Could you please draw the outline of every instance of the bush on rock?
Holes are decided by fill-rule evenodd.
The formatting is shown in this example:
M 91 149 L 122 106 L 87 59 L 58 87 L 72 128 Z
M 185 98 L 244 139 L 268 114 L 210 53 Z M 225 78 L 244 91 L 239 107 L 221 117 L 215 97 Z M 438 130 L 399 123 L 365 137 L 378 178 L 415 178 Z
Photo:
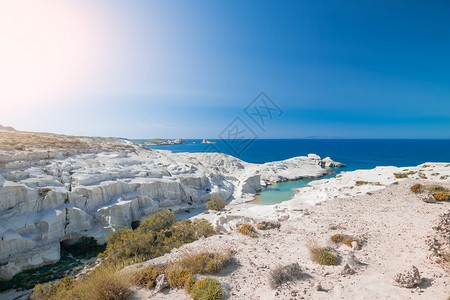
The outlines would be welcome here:
M 217 196 L 212 196 L 208 202 L 206 204 L 207 209 L 219 211 L 226 207 L 224 206 L 226 205 L 223 199 Z
M 208 278 L 197 281 L 190 291 L 190 295 L 197 300 L 220 300 L 223 296 L 223 290 L 218 280 L 213 278 Z

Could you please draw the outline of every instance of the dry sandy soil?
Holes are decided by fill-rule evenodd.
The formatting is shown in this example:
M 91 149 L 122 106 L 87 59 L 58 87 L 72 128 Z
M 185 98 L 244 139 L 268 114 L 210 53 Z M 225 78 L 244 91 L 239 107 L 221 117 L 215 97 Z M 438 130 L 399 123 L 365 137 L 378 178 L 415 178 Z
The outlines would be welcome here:
M 132 268 L 161 263 L 173 259 L 184 249 L 233 248 L 236 252 L 237 263 L 227 268 L 215 277 L 219 280 L 225 291 L 225 299 L 439 299 L 446 300 L 450 295 L 450 275 L 443 270 L 441 266 L 428 258 L 429 252 L 426 240 L 434 234 L 432 227 L 433 222 L 440 214 L 450 211 L 450 202 L 426 203 L 408 189 L 416 181 L 408 179 L 371 194 L 342 199 L 338 198 L 310 208 L 305 215 L 282 223 L 281 229 L 258 231 L 257 237 L 253 238 L 234 232 L 201 240 L 185 246 L 164 256 Z M 321 266 L 311 261 L 306 245 L 307 240 L 313 238 L 324 246 L 335 247 L 340 259 L 339 265 L 334 266 Z M 272 289 L 268 283 L 270 270 L 278 265 L 284 265 L 298 262 L 304 274 L 302 279 L 286 283 L 276 289 Z M 353 251 L 354 257 L 359 263 L 354 266 L 356 273 L 352 275 L 340 274 L 352 250 L 344 245 L 335 246 L 330 240 L 330 235 L 341 233 L 362 239 L 362 245 L 359 250 Z M 418 287 L 410 289 L 393 285 L 393 275 L 412 265 L 417 266 L 423 281 Z M 130 299 L 191 299 L 183 290 L 172 290 L 166 289 L 154 296 L 150 290 L 135 288 L 136 292 Z M 317 282 L 322 286 L 321 290 L 317 290 Z M 337 230 L 330 229 L 331 226 L 338 226 Z

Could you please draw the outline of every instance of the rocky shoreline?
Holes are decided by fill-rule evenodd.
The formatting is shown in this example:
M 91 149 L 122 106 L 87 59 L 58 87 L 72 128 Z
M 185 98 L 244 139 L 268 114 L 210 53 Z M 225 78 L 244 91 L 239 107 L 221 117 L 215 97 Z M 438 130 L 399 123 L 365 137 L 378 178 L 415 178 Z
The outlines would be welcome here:
M 74 242 L 82 236 L 92 236 L 101 244 L 111 232 L 143 220 L 149 215 L 163 209 L 169 209 L 178 213 L 205 206 L 205 202 L 213 196 L 218 196 L 234 204 L 250 201 L 262 186 L 275 182 L 308 178 L 318 178 L 330 172 L 320 166 L 339 165 L 328 158 L 323 160 L 314 155 L 307 157 L 297 157 L 282 161 L 263 164 L 250 164 L 228 155 L 217 153 L 173 153 L 161 150 L 150 150 L 130 141 L 108 138 L 73 137 L 42 133 L 14 132 L 0 131 L 0 231 L 0 279 L 7 280 L 19 272 L 53 263 L 60 259 L 60 244 Z

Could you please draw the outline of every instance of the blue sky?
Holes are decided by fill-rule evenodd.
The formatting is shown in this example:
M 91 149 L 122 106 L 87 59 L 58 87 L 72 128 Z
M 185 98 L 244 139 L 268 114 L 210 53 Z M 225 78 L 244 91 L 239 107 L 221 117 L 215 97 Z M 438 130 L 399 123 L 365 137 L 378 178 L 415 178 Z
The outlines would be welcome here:
M 38 11 L 28 2 L 19 0 L 21 7 L 0 7 L 0 14 L 12 16 L 2 28 L 2 43 L 7 48 L 0 51 L 0 64 L 9 64 L 10 70 L 3 68 L 3 77 L 11 81 L 0 94 L 0 124 L 14 126 L 21 130 L 57 132 L 67 134 L 113 136 L 136 138 L 164 137 L 171 138 L 215 138 L 237 115 L 253 126 L 242 110 L 263 90 L 283 111 L 283 115 L 269 122 L 264 132 L 254 127 L 261 138 L 299 138 L 311 136 L 326 136 L 350 138 L 450 138 L 450 3 L 446 1 L 295 1 L 119 1 L 114 0 L 41 2 Z

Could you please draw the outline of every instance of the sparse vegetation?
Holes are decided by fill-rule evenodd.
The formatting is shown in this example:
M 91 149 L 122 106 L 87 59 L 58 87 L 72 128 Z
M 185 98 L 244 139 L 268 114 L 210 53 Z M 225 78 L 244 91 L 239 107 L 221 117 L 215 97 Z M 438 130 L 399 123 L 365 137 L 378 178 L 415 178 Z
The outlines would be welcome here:
M 311 259 L 321 265 L 336 265 L 337 263 L 337 258 L 334 254 L 329 251 L 324 247 L 319 246 L 317 242 L 313 240 L 309 240 L 307 243 L 307 247 L 310 253 Z
M 219 281 L 213 278 L 206 278 L 195 282 L 190 291 L 190 295 L 195 299 L 200 300 L 218 300 L 222 298 L 224 293 Z
M 441 192 L 448 193 L 449 191 L 450 190 L 446 188 L 439 185 L 427 185 L 423 188 L 431 193 L 437 192 Z
M 300 267 L 298 263 L 291 263 L 293 264 L 284 265 L 286 266 L 279 265 L 270 271 L 269 276 L 269 285 L 274 289 L 286 282 L 295 280 L 300 279 L 303 275 L 301 271 Z
M 212 196 L 208 202 L 206 203 L 206 207 L 211 210 L 215 210 L 218 211 L 224 209 L 226 205 L 223 199 L 217 196 Z
M 333 243 L 338 243 L 342 241 L 343 239 L 343 235 L 341 234 L 336 234 L 330 237 L 330 238 Z
M 252 226 L 248 224 L 242 224 L 238 230 L 238 232 L 244 235 L 246 235 L 252 237 L 256 236 L 256 231 L 253 226 Z
M 431 194 L 433 195 L 432 196 L 438 201 L 450 201 L 450 193 L 442 192 L 435 192 Z
M 107 239 L 108 243 L 105 251 L 99 256 L 104 259 L 104 263 L 112 264 L 115 266 L 123 266 L 144 261 L 156 257 L 160 256 L 174 248 L 177 248 L 184 244 L 192 242 L 202 237 L 208 237 L 217 234 L 209 222 L 203 219 L 197 219 L 193 221 L 185 220 L 175 222 L 175 213 L 164 210 L 151 216 L 142 222 L 136 230 L 125 228 L 117 232 L 113 232 Z
M 427 177 L 424 173 L 420 173 L 418 174 L 421 179 L 427 179 Z
M 62 280 L 41 285 L 39 284 L 34 287 L 31 299 L 40 299 L 44 300 L 49 299 L 77 299 L 81 300 L 85 299 L 102 300 L 125 300 L 130 294 L 130 284 L 125 277 L 117 273 L 115 269 L 107 267 L 100 267 L 78 280 L 74 280 L 67 276 Z
M 330 239 L 332 242 L 336 244 L 337 243 L 339 243 L 343 241 L 341 240 L 345 237 L 341 234 L 335 234 L 331 236 Z
M 19 289 L 25 288 L 26 289 L 31 289 L 37 284 L 43 283 L 63 278 L 65 274 L 71 269 L 79 266 L 82 264 L 79 260 L 68 254 L 63 252 L 60 261 L 54 264 L 49 265 L 41 267 L 36 269 L 28 270 L 21 272 L 8 281 L 0 281 L 0 291 L 4 291 L 12 288 Z
M 101 300 L 108 299 L 115 300 L 125 299 L 129 293 L 129 287 L 131 283 L 125 280 L 126 276 L 118 275 L 118 270 L 129 264 L 139 262 L 160 256 L 174 248 L 193 241 L 201 237 L 207 237 L 216 233 L 210 223 L 203 219 L 191 221 L 185 220 L 175 222 L 175 213 L 164 210 L 151 216 L 140 224 L 136 230 L 125 229 L 112 233 L 108 238 L 108 243 L 105 251 L 98 256 L 104 259 L 102 264 L 90 273 L 76 280 L 67 277 L 62 280 L 42 285 L 36 285 L 33 295 L 34 299 L 95 299 Z M 168 282 L 172 286 L 189 288 L 188 283 L 192 285 L 194 281 L 194 273 L 190 270 L 172 268 L 167 270 Z M 132 281 L 136 284 L 148 287 L 153 287 L 157 276 L 163 273 L 161 269 L 148 267 L 131 277 Z M 86 239 L 80 245 L 89 250 L 93 244 L 92 239 Z M 210 263 L 207 268 L 218 267 Z M 220 261 L 214 255 L 214 262 Z
M 170 287 L 175 288 L 184 288 L 189 291 L 194 283 L 195 281 L 195 276 L 193 272 L 191 270 L 187 269 L 174 268 L 170 268 L 167 270 L 168 282 Z
M 383 185 L 379 182 L 375 182 L 363 181 L 356 181 L 355 185 L 357 186 L 368 185 L 372 185 L 381 186 Z
M 154 266 L 150 266 L 137 272 L 132 278 L 132 282 L 137 285 L 149 289 L 154 288 L 158 276 L 164 273 L 164 270 L 160 268 Z
M 333 243 L 341 243 L 349 247 L 352 247 L 352 242 L 354 241 L 358 243 L 359 245 L 360 241 L 358 239 L 347 236 L 345 236 L 341 234 L 336 234 L 330 237 L 330 238 Z
M 273 229 L 280 228 L 281 224 L 278 222 L 266 221 L 262 221 L 257 224 L 257 229 L 262 230 L 268 230 Z
M 422 191 L 423 185 L 421 184 L 415 184 L 411 186 L 410 189 L 413 193 L 417 193 L 416 194 Z
M 422 168 L 427 168 L 431 166 L 429 165 L 426 164 L 422 165 Z
M 195 274 L 215 274 L 219 273 L 222 269 L 233 262 L 233 257 L 234 251 L 230 250 L 223 250 L 219 251 L 205 251 L 197 253 L 185 251 L 169 268 L 175 268 L 186 269 L 191 271 Z
M 342 239 L 342 243 L 347 246 L 351 248 L 352 248 L 352 242 L 358 242 L 356 243 L 360 244 L 360 241 L 357 239 L 349 237 L 345 237 Z
M 408 174 L 406 173 L 394 173 L 395 178 L 397 179 L 408 178 Z

